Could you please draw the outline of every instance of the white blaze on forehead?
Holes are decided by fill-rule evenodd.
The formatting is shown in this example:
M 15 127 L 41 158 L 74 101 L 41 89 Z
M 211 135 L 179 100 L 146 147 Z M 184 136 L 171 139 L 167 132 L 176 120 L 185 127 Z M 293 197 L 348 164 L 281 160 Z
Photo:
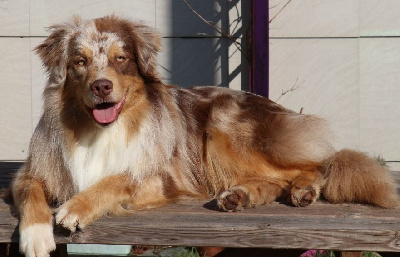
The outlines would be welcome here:
M 107 32 L 102 32 L 98 31 L 94 21 L 89 21 L 79 26 L 79 31 L 80 33 L 76 40 L 78 48 L 84 48 L 88 49 L 92 52 L 93 64 L 98 66 L 99 70 L 106 68 L 109 60 L 107 55 L 112 45 L 117 45 L 121 50 L 125 44 L 115 33 Z

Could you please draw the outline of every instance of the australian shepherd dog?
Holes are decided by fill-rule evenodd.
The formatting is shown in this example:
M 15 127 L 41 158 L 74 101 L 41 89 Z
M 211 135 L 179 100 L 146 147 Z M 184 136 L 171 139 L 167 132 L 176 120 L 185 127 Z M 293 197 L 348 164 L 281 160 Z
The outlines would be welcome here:
M 28 257 L 48 256 L 55 248 L 53 233 L 53 223 L 73 231 L 84 227 L 105 214 L 124 214 L 130 211 L 161 206 L 187 197 L 195 199 L 216 199 L 219 208 L 224 211 L 238 211 L 279 200 L 294 206 L 303 207 L 314 203 L 321 195 L 330 203 L 356 202 L 391 208 L 399 204 L 396 187 L 386 170 L 373 159 L 361 153 L 350 150 L 335 151 L 330 142 L 331 135 L 325 121 L 315 116 L 299 114 L 255 94 L 218 87 L 195 87 L 188 89 L 163 84 L 157 70 L 157 54 L 160 50 L 160 35 L 145 25 L 114 16 L 109 16 L 92 20 L 75 19 L 71 22 L 52 26 L 50 36 L 35 49 L 48 72 L 48 81 L 43 93 L 44 111 L 31 140 L 28 158 L 12 182 L 12 193 L 20 218 L 20 250 Z

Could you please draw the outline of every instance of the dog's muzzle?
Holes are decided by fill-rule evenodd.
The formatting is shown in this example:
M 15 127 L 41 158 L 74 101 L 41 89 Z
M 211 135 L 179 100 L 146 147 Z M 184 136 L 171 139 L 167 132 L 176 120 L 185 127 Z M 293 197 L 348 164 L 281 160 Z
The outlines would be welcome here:
M 97 123 L 105 125 L 112 123 L 117 119 L 120 112 L 125 102 L 126 97 L 122 98 L 120 102 L 109 102 L 105 101 L 106 98 L 112 93 L 113 89 L 113 84 L 111 81 L 104 79 L 94 81 L 91 85 L 91 88 L 95 96 L 96 96 L 104 100 L 102 104 L 98 104 L 91 110 L 93 117 Z

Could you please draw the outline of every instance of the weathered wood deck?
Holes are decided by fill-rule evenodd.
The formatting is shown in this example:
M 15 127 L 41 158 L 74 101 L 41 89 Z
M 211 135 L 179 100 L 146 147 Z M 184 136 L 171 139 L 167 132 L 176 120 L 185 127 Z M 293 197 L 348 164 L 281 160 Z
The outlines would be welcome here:
M 207 203 L 203 201 L 183 202 L 162 208 L 138 212 L 126 217 L 103 218 L 95 222 L 82 231 L 70 235 L 67 231 L 56 228 L 56 240 L 57 244 L 77 243 L 125 244 L 142 245 L 201 246 L 244 247 L 294 249 L 331 249 L 343 251 L 377 251 L 400 252 L 400 208 L 389 210 L 367 206 L 351 204 L 336 205 L 320 202 L 304 208 L 297 208 L 277 203 L 235 213 L 229 213 L 217 211 L 213 202 Z M 0 200 L 0 243 L 18 242 L 18 220 L 10 214 L 10 205 Z M 400 173 L 395 173 L 396 179 L 400 185 Z

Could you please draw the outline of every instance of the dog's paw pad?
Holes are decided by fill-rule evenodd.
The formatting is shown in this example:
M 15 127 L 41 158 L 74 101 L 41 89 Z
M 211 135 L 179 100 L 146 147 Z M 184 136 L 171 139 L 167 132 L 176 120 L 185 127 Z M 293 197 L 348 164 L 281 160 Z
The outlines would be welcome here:
M 219 196 L 218 201 L 218 205 L 222 210 L 227 211 L 239 211 L 241 210 L 248 205 L 248 195 L 247 191 L 243 188 L 235 187 L 237 188 L 232 188 L 224 192 Z
M 315 202 L 317 197 L 317 194 L 315 190 L 312 186 L 308 186 L 308 187 L 301 189 L 297 189 L 292 192 L 291 197 L 291 201 L 293 204 L 294 205 L 298 207 L 304 207 L 309 205 Z

